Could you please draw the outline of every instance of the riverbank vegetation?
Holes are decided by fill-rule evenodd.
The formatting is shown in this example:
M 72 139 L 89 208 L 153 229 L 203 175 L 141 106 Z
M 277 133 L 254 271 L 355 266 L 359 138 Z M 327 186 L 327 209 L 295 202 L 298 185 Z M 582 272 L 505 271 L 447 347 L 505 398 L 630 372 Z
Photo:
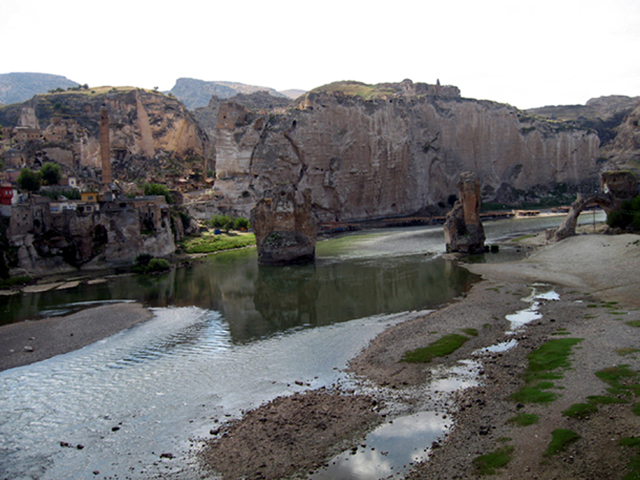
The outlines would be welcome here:
M 188 238 L 181 243 L 181 246 L 186 253 L 191 254 L 213 253 L 218 251 L 242 248 L 254 245 L 256 241 L 254 233 L 242 232 L 217 233 L 211 232 L 204 232 L 201 236 Z

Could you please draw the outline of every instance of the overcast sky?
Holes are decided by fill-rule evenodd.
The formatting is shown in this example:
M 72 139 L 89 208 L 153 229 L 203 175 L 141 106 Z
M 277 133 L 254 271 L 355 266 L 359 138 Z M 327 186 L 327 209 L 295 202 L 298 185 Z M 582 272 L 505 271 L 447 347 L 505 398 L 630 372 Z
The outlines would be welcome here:
M 524 108 L 560 104 L 583 104 L 591 97 L 618 94 L 640 97 L 640 0 L 410 0 L 376 1 L 326 0 L 318 1 L 258 0 L 181 0 L 172 2 L 127 0 L 0 0 L 0 73 L 29 72 L 59 74 L 82 84 L 171 89 L 180 76 L 206 80 L 231 81 L 283 90 L 293 88 L 306 90 L 338 80 L 358 80 L 366 83 L 399 82 L 406 78 L 419 82 L 457 85 L 464 97 L 493 100 Z

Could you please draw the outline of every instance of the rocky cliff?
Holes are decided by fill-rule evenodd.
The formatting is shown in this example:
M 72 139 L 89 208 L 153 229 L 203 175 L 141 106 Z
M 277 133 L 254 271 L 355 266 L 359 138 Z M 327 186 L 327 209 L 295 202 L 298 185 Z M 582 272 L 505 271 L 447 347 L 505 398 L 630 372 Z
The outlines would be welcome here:
M 23 151 L 27 167 L 49 160 L 57 161 L 67 168 L 66 173 L 92 178 L 97 175 L 101 167 L 99 133 L 99 114 L 101 106 L 105 106 L 109 116 L 109 131 L 113 177 L 120 180 L 141 182 L 174 180 L 199 171 L 204 179 L 210 157 L 208 137 L 192 115 L 180 101 L 160 93 L 132 88 L 106 88 L 39 95 L 22 104 L 11 105 L 0 108 L 0 125 L 9 127 L 22 126 L 42 129 L 43 138 L 13 147 Z
M 354 220 L 408 215 L 427 210 L 443 210 L 450 196 L 456 194 L 456 181 L 461 171 L 474 171 L 481 181 L 483 202 L 504 202 L 520 200 L 528 193 L 539 195 L 558 185 L 597 184 L 599 140 L 596 132 L 571 124 L 541 119 L 504 104 L 461 98 L 457 87 L 414 83 L 406 80 L 398 84 L 367 85 L 355 82 L 344 82 L 323 87 L 306 94 L 295 107 L 282 114 L 259 114 L 233 102 L 222 105 L 218 110 L 216 158 L 217 181 L 215 187 L 219 207 L 245 216 L 265 190 L 282 183 L 294 185 L 300 190 L 310 189 L 314 210 L 321 220 Z

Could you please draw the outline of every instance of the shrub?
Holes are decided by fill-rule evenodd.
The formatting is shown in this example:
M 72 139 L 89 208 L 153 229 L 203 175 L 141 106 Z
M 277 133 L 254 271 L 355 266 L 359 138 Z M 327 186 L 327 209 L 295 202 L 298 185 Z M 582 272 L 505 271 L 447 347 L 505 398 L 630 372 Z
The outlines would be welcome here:
M 632 200 L 627 200 L 622 202 L 620 209 L 609 212 L 607 219 L 607 224 L 612 228 L 626 229 L 630 227 L 637 231 L 640 230 L 640 194 Z
M 168 271 L 170 268 L 170 263 L 166 259 L 158 258 L 152 258 L 149 262 L 147 268 L 147 273 L 154 273 Z
M 44 164 L 40 170 L 41 179 L 45 185 L 57 185 L 61 178 L 61 167 L 54 163 L 48 163 Z
M 41 184 L 41 178 L 39 173 L 27 168 L 21 170 L 21 172 L 17 180 L 17 182 L 21 189 L 33 192 L 39 191 Z
M 248 219 L 240 217 L 235 219 L 233 228 L 236 230 L 247 229 L 250 227 L 250 223 Z
M 173 203 L 173 198 L 169 191 L 167 187 L 160 184 L 152 183 L 150 184 L 145 184 L 143 188 L 144 188 L 144 195 L 161 195 L 165 197 L 167 203 Z

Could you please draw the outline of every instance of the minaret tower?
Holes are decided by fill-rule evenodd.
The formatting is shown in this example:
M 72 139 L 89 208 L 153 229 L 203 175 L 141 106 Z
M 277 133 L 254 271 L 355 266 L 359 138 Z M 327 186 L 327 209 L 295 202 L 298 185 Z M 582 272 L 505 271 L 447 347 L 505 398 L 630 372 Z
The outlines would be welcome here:
M 109 122 L 108 110 L 104 104 L 100 109 L 100 118 L 99 122 L 100 130 L 100 147 L 102 170 L 102 181 L 104 189 L 109 189 L 112 182 L 110 154 Z

